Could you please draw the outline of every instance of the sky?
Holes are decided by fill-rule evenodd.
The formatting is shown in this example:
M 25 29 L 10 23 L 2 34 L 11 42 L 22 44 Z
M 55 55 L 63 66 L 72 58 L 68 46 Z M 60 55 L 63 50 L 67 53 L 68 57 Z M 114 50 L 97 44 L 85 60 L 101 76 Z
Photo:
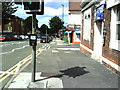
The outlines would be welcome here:
M 63 10 L 62 3 L 64 6 L 64 24 L 65 26 L 68 22 L 68 0 L 57 0 L 59 1 L 55 0 L 44 0 L 44 15 L 37 15 L 36 17 L 38 21 L 38 27 L 41 27 L 42 24 L 45 24 L 49 26 L 49 21 L 52 17 L 57 16 L 59 16 L 62 20 L 62 13 L 63 15 L 62 10 Z M 30 14 L 26 14 L 21 5 L 16 5 L 18 6 L 18 10 L 12 15 L 15 15 L 21 18 L 25 19 L 30 16 L 32 15 Z

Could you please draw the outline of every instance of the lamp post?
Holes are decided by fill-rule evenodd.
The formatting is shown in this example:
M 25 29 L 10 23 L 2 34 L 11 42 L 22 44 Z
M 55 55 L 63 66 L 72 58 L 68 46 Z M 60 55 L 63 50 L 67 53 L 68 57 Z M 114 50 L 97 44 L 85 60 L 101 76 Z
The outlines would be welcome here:
M 64 21 L 64 5 L 62 3 L 62 21 Z
M 62 19 L 63 23 L 62 30 L 61 32 L 63 32 L 59 34 L 62 35 L 63 33 L 64 21 L 64 5 L 62 3 Z

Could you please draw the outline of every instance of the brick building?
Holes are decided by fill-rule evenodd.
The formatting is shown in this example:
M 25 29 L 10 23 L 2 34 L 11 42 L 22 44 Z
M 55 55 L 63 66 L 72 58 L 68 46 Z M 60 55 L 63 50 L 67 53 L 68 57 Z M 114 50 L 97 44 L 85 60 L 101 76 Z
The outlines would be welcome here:
M 99 0 L 92 0 L 89 2 L 85 2 L 83 1 L 80 5 L 80 6 L 82 9 L 82 29 L 81 42 L 80 47 L 83 52 L 89 55 L 91 55 L 91 57 L 100 62 L 105 64 L 115 70 L 120 71 L 120 63 L 119 58 L 120 52 L 120 48 L 118 47 L 120 43 L 120 10 L 117 9 L 120 8 L 120 1 L 118 0 L 101 0 L 99 3 Z
M 80 34 L 81 20 L 81 9 L 79 5 L 80 5 L 81 0 L 69 0 L 69 17 L 67 29 L 69 30 L 68 33 L 68 42 L 71 43 L 80 43 Z
M 16 16 L 12 15 L 12 17 L 8 19 L 10 21 L 8 23 L 4 24 L 2 24 L 2 31 L 0 31 L 4 34 L 18 34 L 16 35 L 22 34 L 26 34 L 30 31 L 25 27 L 24 27 L 23 23 L 24 21 L 25 20 Z

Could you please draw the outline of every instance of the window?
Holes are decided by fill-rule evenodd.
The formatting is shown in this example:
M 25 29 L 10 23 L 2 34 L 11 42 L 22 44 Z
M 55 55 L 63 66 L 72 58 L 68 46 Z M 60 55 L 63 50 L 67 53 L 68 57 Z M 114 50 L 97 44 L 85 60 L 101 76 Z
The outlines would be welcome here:
M 84 12 L 84 28 L 83 35 L 83 39 L 88 42 L 90 41 L 90 37 L 91 23 L 91 8 L 87 10 Z
M 118 6 L 114 6 L 111 13 L 112 13 L 111 16 L 111 35 L 110 48 L 115 49 L 120 51 L 120 48 L 117 47 L 120 45 L 120 9 L 119 11 L 120 5 L 116 5 Z
M 116 39 L 119 40 L 120 40 L 120 12 L 119 8 L 120 10 L 120 5 L 119 5 L 114 8 L 114 12 L 116 15 Z

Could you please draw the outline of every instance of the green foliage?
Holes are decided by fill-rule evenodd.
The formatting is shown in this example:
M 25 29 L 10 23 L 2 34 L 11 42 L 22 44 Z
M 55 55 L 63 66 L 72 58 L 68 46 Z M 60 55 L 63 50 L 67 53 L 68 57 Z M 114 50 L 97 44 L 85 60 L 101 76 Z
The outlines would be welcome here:
M 41 34 L 46 34 L 46 31 L 48 27 L 47 25 L 43 24 L 40 29 Z
M 12 7 L 14 6 L 14 2 L 13 4 L 12 0 L 7 1 L 9 0 L 2 0 L 2 18 L 3 22 L 1 23 L 5 24 L 9 22 L 9 19 L 7 18 L 11 18 L 13 13 L 17 11 L 17 7 Z
M 50 30 L 46 24 L 43 24 L 40 28 L 41 35 L 45 35 L 46 34 L 46 30 L 47 30 L 47 34 L 51 35 L 49 34 L 51 34 Z
M 67 36 L 68 34 L 69 33 L 64 33 L 64 36 Z
M 49 20 L 50 29 L 51 33 L 55 34 L 56 33 L 60 30 L 58 29 L 62 29 L 64 22 L 62 22 L 62 20 L 57 16 L 53 17 Z

